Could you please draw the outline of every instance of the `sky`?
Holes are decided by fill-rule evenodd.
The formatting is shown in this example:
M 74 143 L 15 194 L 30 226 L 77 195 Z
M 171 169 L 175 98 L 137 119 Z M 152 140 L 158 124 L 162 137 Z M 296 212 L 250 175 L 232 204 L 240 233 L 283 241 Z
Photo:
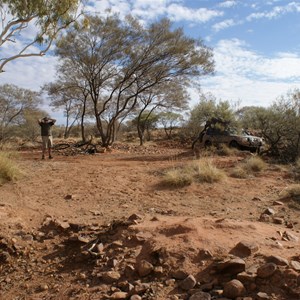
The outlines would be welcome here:
M 300 86 L 300 1 L 277 0 L 138 0 L 94 0 L 88 2 L 86 9 L 89 13 L 102 15 L 107 13 L 107 9 L 119 13 L 121 17 L 130 14 L 136 17 L 145 25 L 158 20 L 163 17 L 168 17 L 172 22 L 174 28 L 182 27 L 186 35 L 197 39 L 201 39 L 205 45 L 212 48 L 215 62 L 215 74 L 211 76 L 201 77 L 198 84 L 203 93 L 211 93 L 220 101 L 229 101 L 233 103 L 239 103 L 240 107 L 253 105 L 266 107 L 272 104 L 275 100 Z M 57 58 L 49 53 L 42 57 L 34 57 L 17 60 L 6 65 L 5 72 L 0 75 L 0 84 L 11 83 L 21 87 L 38 91 L 42 85 L 55 80 L 55 69 L 58 62 Z M 196 104 L 199 99 L 195 89 L 191 93 L 191 107 Z M 6 54 L 11 49 L 0 47 L 0 57 Z M 27 34 L 34 32 L 33 26 L 29 26 Z M 45 103 L 43 109 L 48 109 Z

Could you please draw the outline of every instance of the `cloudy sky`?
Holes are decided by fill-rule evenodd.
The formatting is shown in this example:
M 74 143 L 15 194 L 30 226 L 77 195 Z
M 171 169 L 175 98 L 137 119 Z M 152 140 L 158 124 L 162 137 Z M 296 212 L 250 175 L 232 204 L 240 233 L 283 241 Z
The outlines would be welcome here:
M 118 13 L 122 16 L 132 14 L 146 24 L 163 17 L 167 17 L 172 20 L 174 27 L 183 27 L 186 35 L 202 39 L 205 45 L 213 48 L 216 70 L 215 75 L 201 79 L 199 84 L 204 93 L 211 92 L 219 100 L 239 101 L 241 106 L 253 105 L 268 106 L 280 96 L 285 94 L 289 91 L 300 87 L 300 2 L 285 0 L 214 0 L 90 0 L 87 9 L 90 13 L 104 14 L 107 9 Z M 5 72 L 0 75 L 0 84 L 7 83 L 12 83 L 22 87 L 37 90 L 45 83 L 52 81 L 55 77 L 56 58 L 48 54 L 43 57 L 33 57 L 15 61 L 6 65 Z M 198 101 L 194 94 L 191 106 Z M 0 57 L 4 55 L 6 49 L 0 49 Z

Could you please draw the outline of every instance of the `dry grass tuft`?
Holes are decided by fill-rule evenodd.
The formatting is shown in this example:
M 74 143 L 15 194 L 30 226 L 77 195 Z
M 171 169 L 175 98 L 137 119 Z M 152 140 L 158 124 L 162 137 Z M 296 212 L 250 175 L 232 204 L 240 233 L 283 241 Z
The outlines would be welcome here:
M 226 177 L 225 173 L 214 165 L 213 164 L 211 159 L 207 158 L 202 158 L 195 162 L 193 166 L 194 172 L 194 176 L 198 182 L 204 182 L 211 183 L 218 182 L 222 180 Z
M 295 181 L 299 181 L 300 179 L 300 158 L 298 158 L 295 163 L 293 167 L 292 167 L 290 172 L 292 176 Z
M 285 199 L 292 198 L 292 199 L 300 201 L 300 184 L 294 184 L 289 186 L 280 192 L 279 197 L 281 199 Z
M 250 156 L 252 157 L 248 158 L 244 161 L 238 165 L 232 170 L 231 169 L 230 175 L 231 177 L 244 179 L 249 177 L 250 176 L 260 172 L 266 169 L 267 165 L 260 157 L 256 156 Z
M 2 184 L 8 181 L 14 181 L 18 179 L 22 174 L 21 170 L 19 168 L 12 159 L 15 157 L 15 154 L 10 152 L 0 152 L 0 184 Z
M 232 148 L 230 147 L 225 144 L 221 144 L 217 149 L 216 152 L 217 155 L 222 156 L 230 156 L 234 155 L 239 151 L 236 148 Z
M 246 169 L 240 166 L 235 167 L 230 173 L 230 176 L 234 178 L 237 178 L 244 179 L 248 177 L 248 173 Z
M 18 147 L 18 144 L 14 141 L 7 141 L 0 144 L 0 151 L 10 152 L 13 151 L 17 151 Z
M 221 170 L 214 166 L 212 161 L 209 157 L 205 157 L 198 160 L 196 160 L 191 164 L 186 166 L 176 167 L 170 169 L 164 173 L 163 182 L 164 186 L 177 187 L 182 187 L 187 186 L 193 183 L 193 182 L 202 183 L 204 182 L 209 183 L 219 182 L 226 177 L 225 173 Z
M 193 181 L 193 177 L 191 173 L 189 172 L 189 168 L 173 168 L 165 172 L 163 180 L 163 184 L 167 186 L 176 187 L 182 187 L 190 185 Z
M 246 170 L 251 172 L 256 173 L 262 171 L 266 168 L 267 165 L 266 164 L 260 157 L 256 156 L 253 156 L 251 157 L 245 161 L 244 166 Z

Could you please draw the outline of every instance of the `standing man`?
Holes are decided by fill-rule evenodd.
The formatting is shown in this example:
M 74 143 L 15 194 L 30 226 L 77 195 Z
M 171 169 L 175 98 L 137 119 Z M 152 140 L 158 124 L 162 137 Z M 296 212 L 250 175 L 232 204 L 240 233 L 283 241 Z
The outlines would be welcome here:
M 51 151 L 53 144 L 53 140 L 52 136 L 51 127 L 55 124 L 56 120 L 48 117 L 44 117 L 43 119 L 38 120 L 38 122 L 41 127 L 42 147 L 42 159 L 45 159 L 45 155 L 46 149 L 48 149 L 49 159 L 52 159 Z

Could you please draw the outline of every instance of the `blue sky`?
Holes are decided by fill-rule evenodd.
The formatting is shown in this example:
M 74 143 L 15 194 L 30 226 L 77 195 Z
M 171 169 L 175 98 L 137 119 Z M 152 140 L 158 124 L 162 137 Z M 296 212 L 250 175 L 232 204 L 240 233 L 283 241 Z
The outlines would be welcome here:
M 142 0 L 90 0 L 86 9 L 91 13 L 104 14 L 107 8 L 114 12 L 119 12 L 122 17 L 130 13 L 138 18 L 145 24 L 157 20 L 162 17 L 167 17 L 172 20 L 174 27 L 183 27 L 186 34 L 195 38 L 201 38 L 205 44 L 213 49 L 216 66 L 215 75 L 201 78 L 199 82 L 202 92 L 206 93 L 210 92 L 220 100 L 228 100 L 234 103 L 238 101 L 241 107 L 251 105 L 268 106 L 279 97 L 300 86 L 300 2 L 283 0 Z M 5 73 L 0 75 L 0 84 L 7 83 L 13 83 L 21 87 L 37 90 L 45 83 L 54 80 L 57 58 L 48 54 L 41 58 L 34 57 L 15 61 L 8 64 Z M 198 102 L 197 92 L 193 89 L 191 106 Z M 32 25 L 28 30 L 28 34 L 35 29 Z M 2 56 L 6 51 L 2 49 Z

